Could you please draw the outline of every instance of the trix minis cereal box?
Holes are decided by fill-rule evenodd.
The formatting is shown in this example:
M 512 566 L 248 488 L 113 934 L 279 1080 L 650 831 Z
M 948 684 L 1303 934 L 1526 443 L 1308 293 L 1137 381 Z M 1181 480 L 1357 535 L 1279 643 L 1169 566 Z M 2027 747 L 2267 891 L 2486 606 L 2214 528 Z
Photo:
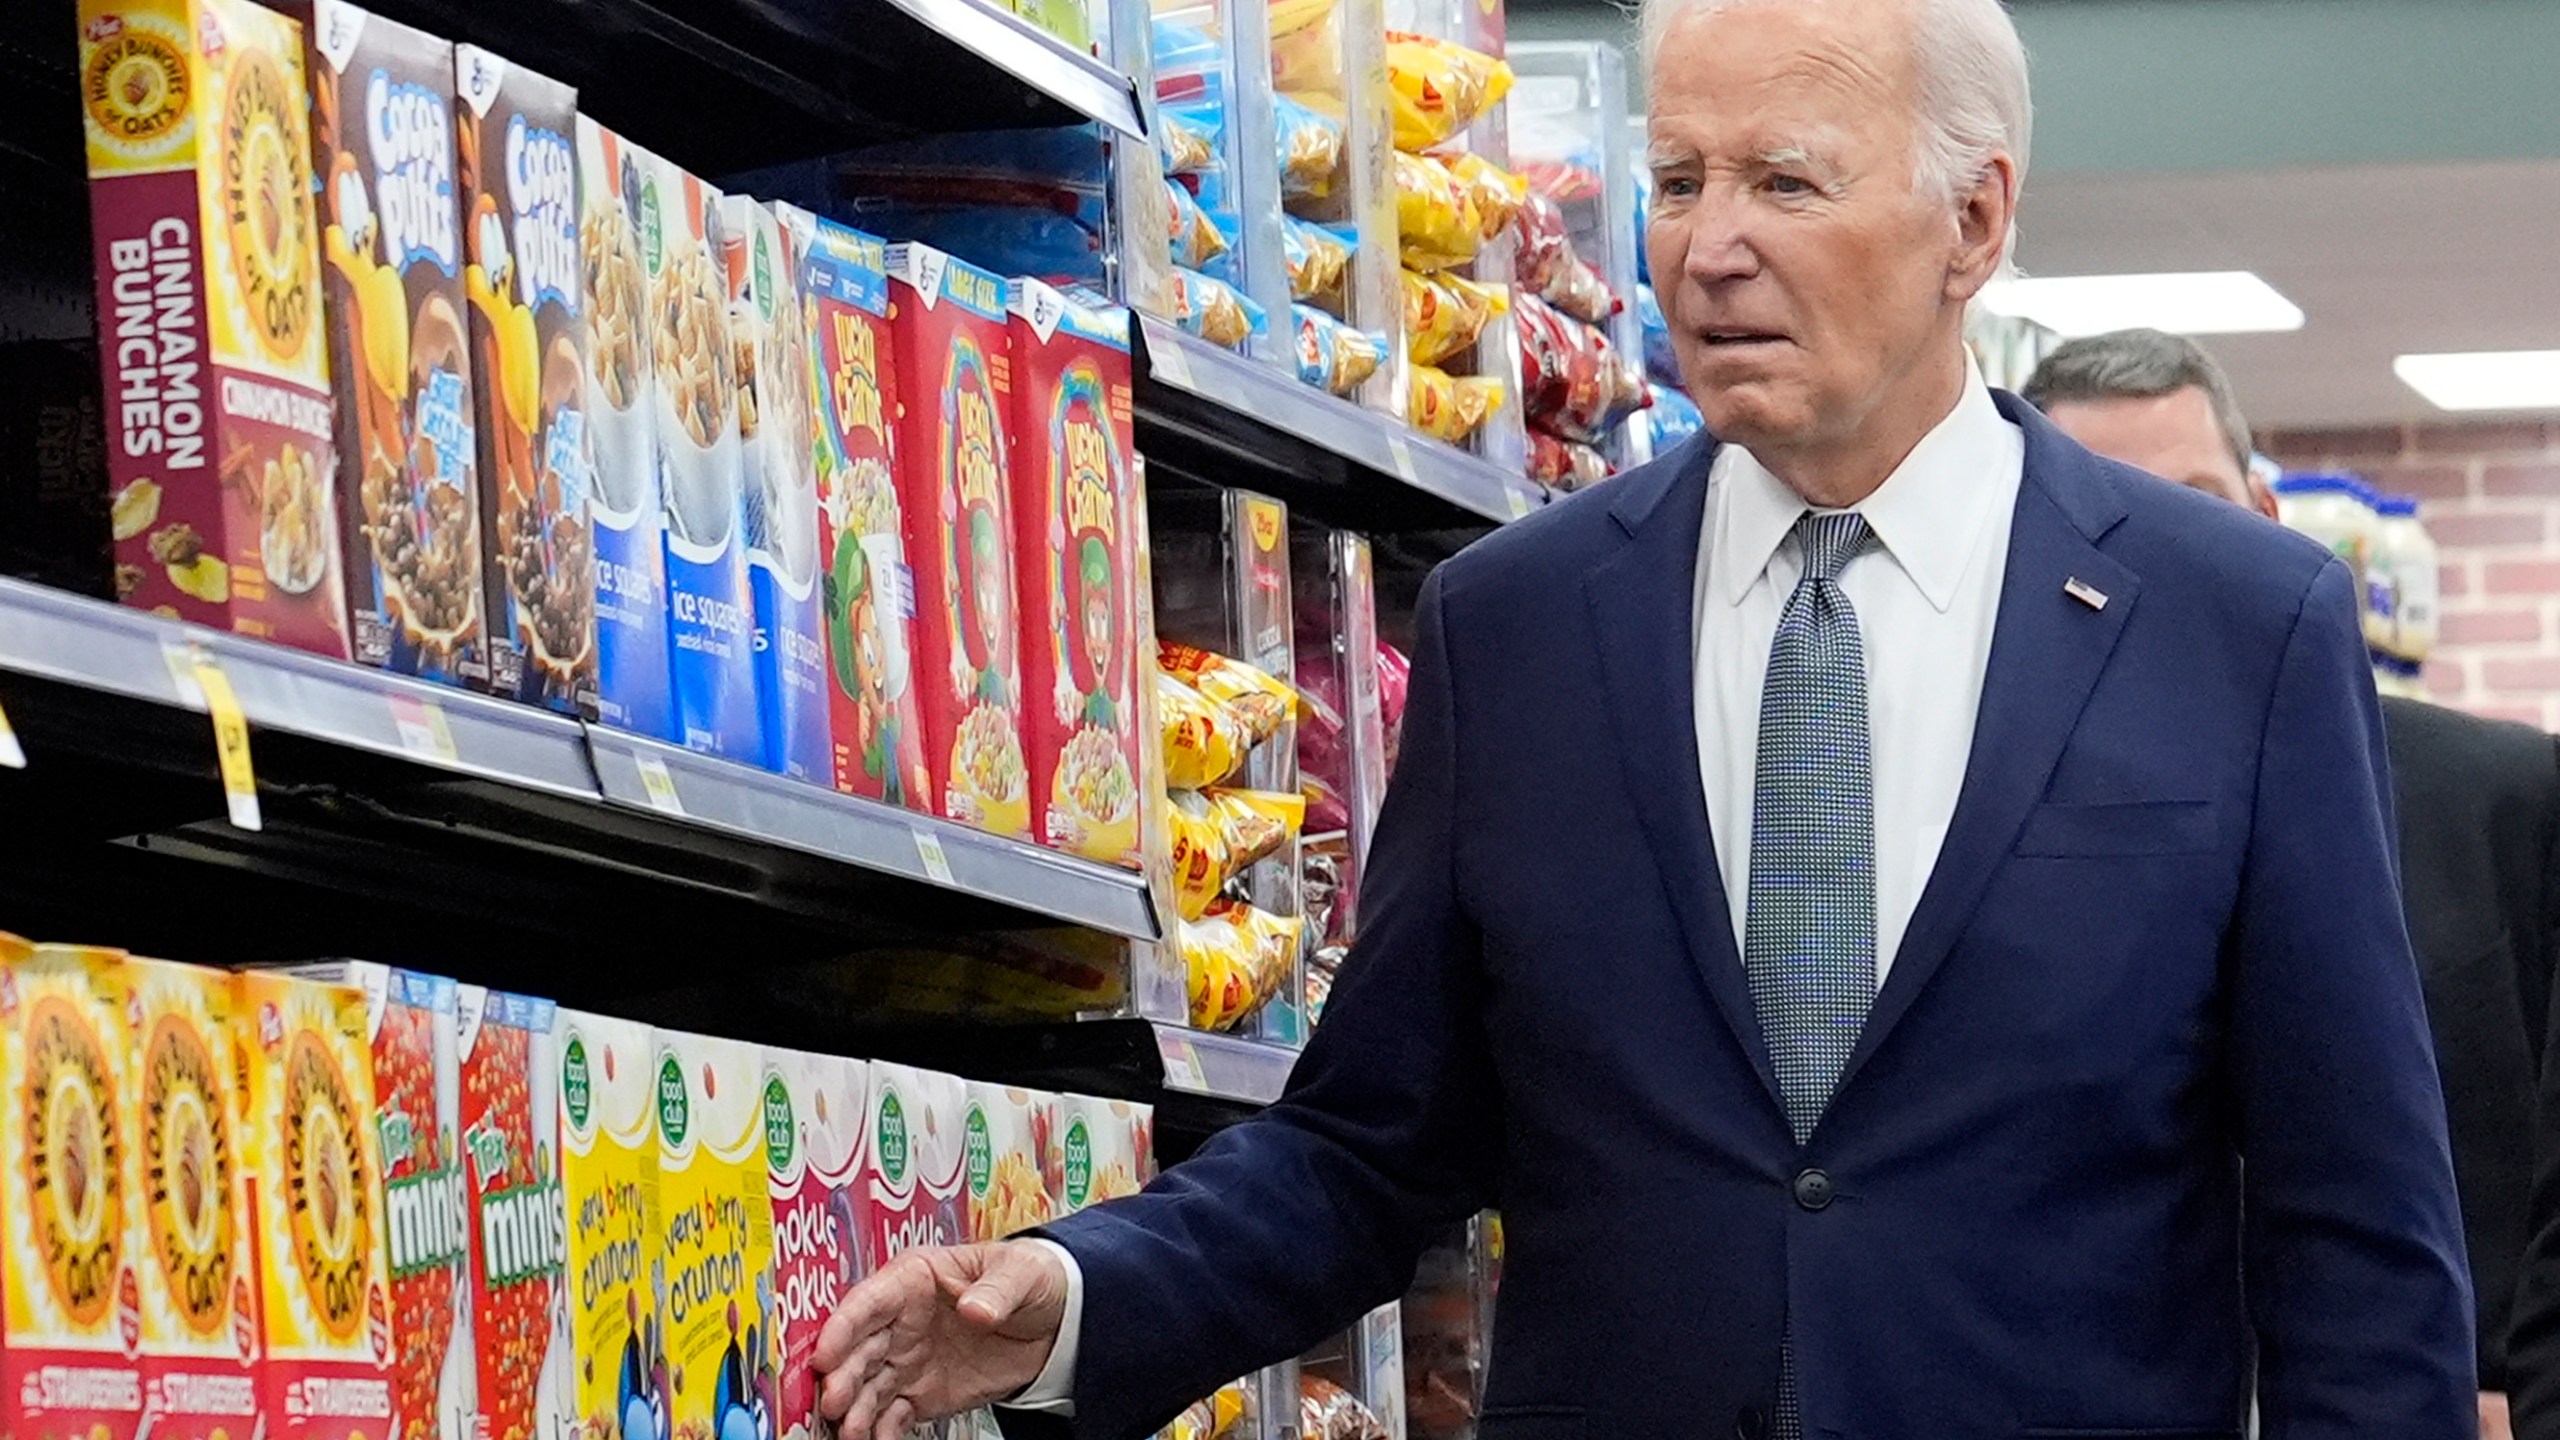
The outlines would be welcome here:
M 759 1047 L 736 1041 L 661 1031 L 656 1064 L 664 1286 L 658 1302 L 666 1329 L 673 1399 L 672 1440 L 772 1440 L 779 1403 L 779 1348 L 775 1340 L 772 1266 L 774 1214 L 769 1190 L 762 1057 Z
M 139 1362 L 142 1181 L 135 1143 L 132 1080 L 114 951 L 0 950 L 0 1088 L 8 1119 L 1 1127 L 0 1292 L 0 1431 L 21 1440 L 132 1440 L 142 1419 L 143 1383 Z
M 1002 286 L 997 276 L 921 245 L 899 244 L 888 249 L 895 370 L 903 380 L 896 447 L 908 556 L 917 587 L 917 665 L 933 811 L 1005 835 L 1028 835 L 1030 810 L 1021 736 L 1022 694 L 1005 424 L 1011 395 Z
M 1145 540 L 1138 532 L 1127 311 L 1087 307 L 1034 280 L 1015 280 L 1008 291 L 1012 402 L 1009 424 L 1016 572 L 1022 633 L 1023 721 L 1033 836 L 1046 846 L 1135 869 L 1141 860 L 1137 777 L 1142 730 L 1137 704 L 1138 657 L 1153 653 L 1138 627 L 1134 561 Z
M 655 1289 L 660 1266 L 654 1030 L 645 1024 L 561 1010 L 555 1024 L 563 1182 L 569 1224 L 567 1274 L 571 1364 L 569 1440 L 668 1440 L 672 1395 Z
M 337 485 L 354 656 L 361 662 L 450 682 L 486 686 L 478 454 L 462 266 L 451 44 L 339 0 L 314 0 L 306 20 L 330 368 L 336 382 Z
M 586 332 L 579 242 L 574 89 L 466 43 L 455 51 L 456 91 L 463 105 L 457 142 L 472 350 L 491 690 L 573 713 L 594 714 L 596 686 L 594 552 L 591 507 L 593 453 L 585 416 Z
M 820 612 L 818 518 L 807 346 L 792 245 L 773 210 L 744 196 L 727 196 L 722 205 L 742 445 L 744 530 L 753 612 L 752 647 L 766 767 L 797 778 L 831 785 L 827 664 Z
M 967 1082 L 953 1076 L 875 1061 L 871 1066 L 871 1117 L 860 1182 L 863 1218 L 862 1253 L 865 1274 L 875 1271 L 908 1248 L 959 1244 L 966 1236 L 964 1127 L 967 1104 Z
M 85 0 L 81 7 L 80 79 L 88 147 L 118 598 L 149 610 L 344 658 L 348 652 L 339 531 L 332 493 L 335 457 L 300 26 L 246 0 Z
M 260 1430 L 256 1269 L 250 1209 L 235 1031 L 238 995 L 230 974 L 162 962 L 130 958 L 120 968 L 126 1052 L 134 1059 L 135 1138 L 144 1212 L 144 1238 L 139 1251 L 142 1362 L 150 1433 L 170 1440 L 239 1440 Z
M 260 1385 L 267 1433 L 283 1440 L 353 1440 L 386 1434 L 394 1417 L 391 1377 L 392 1340 L 367 998 L 357 987 L 308 980 L 273 971 L 247 971 L 235 977 L 239 1000 L 232 1029 L 244 1082 L 242 1138 L 249 1156 L 249 1194 L 262 1286 L 261 1323 L 266 1345 Z
M 966 1160 L 968 1240 L 997 1241 L 1054 1219 L 1054 1203 L 1043 1178 L 1056 1099 L 1049 1094 L 969 1081 L 963 1133 Z
M 1136 1194 L 1155 1174 L 1152 1140 L 1152 1106 L 1071 1094 L 1059 1096 L 1053 1121 L 1054 1148 L 1050 1152 L 1053 1184 L 1060 1214 L 1072 1214 L 1106 1201 Z
M 658 466 L 654 370 L 654 310 L 641 243 L 662 223 L 652 177 L 660 164 L 655 158 L 582 114 L 576 119 L 582 211 L 580 233 L 589 339 L 585 418 L 596 467 L 592 503 L 597 558 L 595 597 L 599 672 L 598 714 L 607 724 L 665 740 L 677 739 L 670 664 L 663 505 Z
M 478 1361 L 478 1440 L 560 1440 L 567 1379 L 566 1215 L 562 1195 L 554 1062 L 550 1051 L 556 1011 L 550 1002 L 464 985 L 459 992 L 462 1151 L 471 1233 L 472 1323 Z
M 775 1232 L 775 1293 L 782 1362 L 776 1433 L 784 1440 L 815 1440 L 829 1429 L 815 1414 L 817 1376 L 813 1364 L 819 1332 L 839 1299 L 860 1275 L 855 1183 L 869 1116 L 869 1066 L 862 1061 L 769 1048 L 762 1103 Z
M 796 252 L 808 357 L 826 642 L 833 784 L 844 793 L 930 810 L 919 693 L 914 676 L 915 585 L 905 554 L 902 512 L 892 459 L 892 412 L 898 393 L 889 338 L 885 245 L 879 238 L 781 204 L 775 210 Z
M 458 988 L 453 981 L 358 960 L 293 967 L 302 978 L 353 985 L 364 992 L 369 1019 L 375 1110 L 371 1120 L 379 1138 L 391 1302 L 396 1440 L 471 1440 L 476 1403 L 475 1353 L 470 1331 L 469 1238 L 459 1140 L 460 1114 Z

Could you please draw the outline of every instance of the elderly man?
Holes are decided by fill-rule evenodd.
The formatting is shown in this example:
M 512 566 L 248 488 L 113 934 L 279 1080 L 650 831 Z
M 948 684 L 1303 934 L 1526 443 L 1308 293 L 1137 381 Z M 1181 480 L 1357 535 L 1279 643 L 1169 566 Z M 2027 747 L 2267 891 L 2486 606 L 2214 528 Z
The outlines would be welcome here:
M 1965 306 L 2002 265 L 2025 159 L 2029 107 L 2022 47 L 1997 0 L 1663 0 L 1651 17 L 1651 253 L 1688 386 L 1723 445 L 1696 444 L 1485 539 L 1425 584 L 1402 760 L 1373 851 L 1363 938 L 1283 1099 L 1132 1199 L 1053 1226 L 1042 1240 L 904 1256 L 849 1294 L 821 1337 L 822 1411 L 851 1440 L 986 1400 L 1048 1407 L 1008 1426 L 1135 1437 L 1225 1378 L 1298 1351 L 1404 1288 L 1426 1236 L 1482 1206 L 1500 1205 L 1509 1241 L 1484 1440 L 1719 1436 L 1887 1440 L 2236 1435 L 2252 1349 L 2276 1440 L 2457 1440 L 2471 1430 L 2470 1320 L 2443 1114 L 2391 873 L 2381 737 L 2347 568 L 2299 537 L 2091 456 L 1972 372 L 1960 337 Z

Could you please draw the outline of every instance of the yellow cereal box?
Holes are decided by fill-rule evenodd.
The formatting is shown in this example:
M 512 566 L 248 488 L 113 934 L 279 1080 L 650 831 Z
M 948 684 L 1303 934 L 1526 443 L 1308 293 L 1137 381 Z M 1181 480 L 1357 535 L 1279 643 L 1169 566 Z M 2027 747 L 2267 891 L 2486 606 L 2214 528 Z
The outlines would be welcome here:
M 968 1100 L 963 1132 L 966 1163 L 968 1239 L 993 1242 L 1054 1219 L 1054 1202 L 1042 1177 L 1057 1097 L 1044 1093 L 973 1081 L 968 1084 Z
M 761 1049 L 753 1044 L 675 1032 L 659 1033 L 656 1101 L 661 1154 L 660 1193 L 665 1281 L 660 1301 L 672 1374 L 672 1440 L 776 1440 L 779 1355 L 772 1290 L 773 1212 L 769 1193 Z
M 654 1085 L 655 1033 L 646 1024 L 560 1010 L 554 1025 L 563 1179 L 568 1220 L 567 1270 L 572 1363 L 571 1440 L 669 1440 L 670 1376 L 653 1278 L 660 1269 L 658 1199 L 659 1142 Z
M 267 971 L 241 972 L 233 1031 L 243 1083 L 243 1132 L 260 1275 L 265 1356 L 262 1383 L 268 1435 L 278 1440 L 380 1440 L 392 1426 L 391 1325 L 368 1005 L 362 988 Z

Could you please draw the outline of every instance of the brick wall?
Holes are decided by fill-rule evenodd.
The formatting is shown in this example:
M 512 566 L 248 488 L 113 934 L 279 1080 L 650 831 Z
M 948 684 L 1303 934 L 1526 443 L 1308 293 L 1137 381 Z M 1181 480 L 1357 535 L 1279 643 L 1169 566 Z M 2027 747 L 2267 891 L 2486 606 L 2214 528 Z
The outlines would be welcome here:
M 2259 436 L 2260 448 L 2290 470 L 2345 470 L 2361 474 L 2383 489 L 2418 496 L 2421 518 L 2443 553 L 2442 634 L 2425 672 L 2432 697 L 2463 709 L 2560 731 L 2560 421 L 2482 421 L 2349 429 L 2277 431 Z

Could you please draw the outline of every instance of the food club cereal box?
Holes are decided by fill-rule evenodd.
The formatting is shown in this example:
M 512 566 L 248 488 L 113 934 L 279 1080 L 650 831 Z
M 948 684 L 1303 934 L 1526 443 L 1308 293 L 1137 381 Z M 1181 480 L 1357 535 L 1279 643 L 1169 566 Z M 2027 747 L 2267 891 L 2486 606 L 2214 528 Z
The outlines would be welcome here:
M 478 1440 L 562 1440 L 568 1362 L 565 1280 L 567 1229 L 557 1142 L 560 1116 L 551 1049 L 555 1010 L 549 1002 L 463 985 L 458 1003 L 461 1070 L 461 1136 L 471 1243 L 472 1323 L 478 1362 Z
M 779 204 L 775 211 L 796 252 L 808 357 L 826 639 L 833 784 L 844 793 L 922 809 L 931 809 L 918 686 L 914 684 L 915 585 L 904 550 L 904 524 L 892 457 L 891 409 L 899 392 L 891 365 L 885 244 L 879 238 Z
M 1051 1221 L 1055 1205 L 1043 1178 L 1056 1096 L 973 1081 L 968 1083 L 963 1132 L 966 1162 L 968 1239 L 974 1242 L 1002 1239 Z
M 261 1283 L 260 1318 L 266 1347 L 260 1385 L 267 1433 L 283 1440 L 354 1440 L 385 1435 L 393 1421 L 392 1342 L 368 1005 L 362 989 L 270 971 L 245 971 L 235 977 L 238 995 L 233 1031 L 243 1083 L 241 1135 L 249 1162 L 249 1197 Z
M 567 1280 L 571 1363 L 569 1440 L 669 1440 L 670 1380 L 657 1302 L 659 1137 L 656 1126 L 655 1033 L 646 1024 L 560 1010 L 555 1023 L 563 1181 L 568 1222 Z
M 659 1297 L 672 1380 L 672 1440 L 774 1440 L 779 1403 L 779 1349 L 775 1342 L 773 1284 L 774 1213 L 769 1190 L 763 1061 L 759 1046 L 736 1041 L 661 1030 L 657 1038 L 656 1099 L 660 1148 L 660 1228 L 665 1283 Z
M 472 350 L 491 690 L 573 713 L 594 714 L 596 684 L 592 453 L 585 412 L 586 331 L 579 241 L 574 89 L 466 43 L 455 51 L 456 89 L 464 110 L 457 139 Z
M 872 1273 L 909 1248 L 960 1244 L 966 1235 L 965 1164 L 966 1082 L 953 1076 L 882 1062 L 871 1063 L 871 1115 L 859 1186 L 864 1274 Z
M 1154 1176 L 1152 1106 L 1071 1094 L 1058 1097 L 1051 1129 L 1056 1141 L 1048 1156 L 1059 1213 L 1072 1214 L 1106 1201 L 1135 1194 Z
M 330 370 L 336 382 L 337 484 L 354 657 L 362 662 L 453 683 L 486 684 L 477 443 L 461 257 L 462 240 L 454 140 L 452 44 L 338 0 L 314 0 L 306 20 Z
M 22 1440 L 132 1440 L 143 1416 L 139 1279 L 141 1178 L 135 1143 L 131 1082 L 115 952 L 33 949 L 0 944 L 0 1098 L 8 1118 L 0 1129 L 0 1291 L 0 1432 Z
M 261 1429 L 254 1226 L 247 1197 L 250 1156 L 244 1147 L 235 1024 L 239 995 L 232 975 L 147 959 L 128 959 L 119 969 L 126 1050 L 137 1066 L 131 1077 L 138 1109 L 134 1135 L 144 1211 L 140 1264 L 141 1351 L 150 1434 L 167 1440 L 242 1440 Z
M 672 663 L 678 738 L 691 749 L 757 763 L 762 758 L 763 734 L 757 712 L 752 605 L 747 578 L 737 358 L 730 333 L 728 281 L 719 191 L 671 163 L 655 158 L 641 182 L 643 216 L 654 211 L 658 224 L 643 229 L 643 257 L 655 319 L 656 436 L 664 501 Z
M 908 557 L 917 586 L 917 668 L 933 811 L 1005 835 L 1028 835 L 1031 817 L 1019 721 L 1022 699 L 1005 426 L 1011 399 L 1001 281 L 992 274 L 919 244 L 899 244 L 887 251 L 896 370 L 902 381 L 896 451 Z
M 245 0 L 82 0 L 80 78 L 89 162 L 118 598 L 145 609 L 344 658 L 348 652 L 339 531 L 332 498 L 333 428 L 300 26 Z
M 1133 869 L 1141 862 L 1137 777 L 1141 728 L 1136 698 L 1137 657 L 1150 651 L 1137 631 L 1135 558 L 1144 541 L 1138 532 L 1127 311 L 1082 306 L 1036 280 L 1014 280 L 1008 290 L 1012 401 L 1009 425 L 1016 571 L 1022 632 L 1023 723 L 1033 837 L 1046 846 Z
M 772 208 L 735 194 L 722 200 L 723 233 L 730 290 L 730 327 L 736 359 L 742 452 L 743 533 L 752 602 L 751 639 L 766 768 L 800 779 L 831 785 L 827 663 L 820 611 L 818 518 L 805 325 L 802 316 L 792 244 Z
M 862 1061 L 768 1048 L 762 1105 L 774 1223 L 774 1289 L 782 1362 L 776 1431 L 782 1440 L 815 1440 L 829 1429 L 814 1413 L 818 1377 L 813 1366 L 819 1332 L 840 1298 L 860 1275 L 855 1183 L 868 1117 L 869 1066 Z

